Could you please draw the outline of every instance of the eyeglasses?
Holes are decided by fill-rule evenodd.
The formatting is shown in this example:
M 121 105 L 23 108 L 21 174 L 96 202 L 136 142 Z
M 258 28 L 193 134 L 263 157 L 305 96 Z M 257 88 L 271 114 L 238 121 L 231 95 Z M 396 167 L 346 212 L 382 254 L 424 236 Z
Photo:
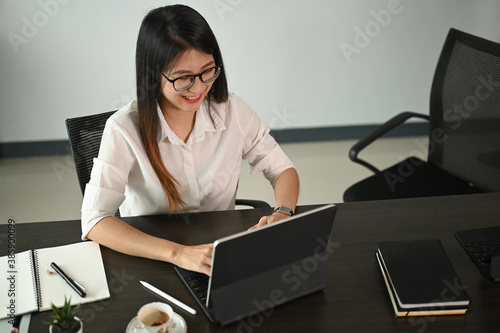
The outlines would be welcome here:
M 168 82 L 172 83 L 175 90 L 178 91 L 184 91 L 190 88 L 194 85 L 196 78 L 199 77 L 202 83 L 210 83 L 216 80 L 220 74 L 222 65 L 218 65 L 210 68 L 198 74 L 194 75 L 190 75 L 184 76 L 174 79 L 169 79 L 163 72 L 162 74 Z

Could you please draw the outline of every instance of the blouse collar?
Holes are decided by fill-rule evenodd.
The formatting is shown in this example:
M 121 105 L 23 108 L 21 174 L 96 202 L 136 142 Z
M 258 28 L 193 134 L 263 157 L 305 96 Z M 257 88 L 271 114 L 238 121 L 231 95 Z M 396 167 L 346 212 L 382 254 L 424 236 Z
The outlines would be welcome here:
M 157 107 L 158 116 L 160 120 L 160 127 L 158 135 L 159 142 L 161 142 L 168 138 L 171 143 L 175 145 L 190 145 L 204 140 L 205 136 L 205 132 L 213 132 L 222 131 L 226 129 L 224 122 L 214 110 L 213 104 L 209 111 L 208 106 L 208 101 L 206 100 L 201 104 L 200 108 L 196 113 L 195 125 L 186 143 L 184 143 L 170 127 L 166 121 L 159 105 Z

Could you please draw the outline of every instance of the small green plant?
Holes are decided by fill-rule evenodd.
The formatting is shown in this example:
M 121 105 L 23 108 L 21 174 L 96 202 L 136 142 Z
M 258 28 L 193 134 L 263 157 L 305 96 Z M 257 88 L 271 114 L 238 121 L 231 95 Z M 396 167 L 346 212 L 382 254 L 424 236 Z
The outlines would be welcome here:
M 71 297 L 67 300 L 65 295 L 65 301 L 63 307 L 60 309 L 56 307 L 52 302 L 51 307 L 55 314 L 52 315 L 53 321 L 44 323 L 48 325 L 52 325 L 52 332 L 57 333 L 76 333 L 80 328 L 81 322 L 75 318 L 81 305 L 78 305 L 71 310 Z

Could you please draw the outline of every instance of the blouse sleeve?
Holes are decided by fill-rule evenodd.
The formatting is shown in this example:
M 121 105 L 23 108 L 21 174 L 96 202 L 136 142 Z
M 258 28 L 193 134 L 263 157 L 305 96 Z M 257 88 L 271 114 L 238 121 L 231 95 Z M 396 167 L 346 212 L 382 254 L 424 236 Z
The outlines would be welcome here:
M 237 97 L 234 97 L 234 102 L 237 109 L 238 121 L 239 125 L 244 137 L 243 150 L 243 158 L 249 161 L 251 173 L 263 172 L 264 176 L 273 185 L 278 176 L 285 170 L 294 167 L 292 162 L 270 134 L 270 129 L 246 103 Z
M 110 118 L 107 122 L 104 130 L 98 157 L 94 159 L 94 164 L 92 169 L 90 181 L 86 186 L 82 206 L 81 227 L 82 225 L 82 239 L 85 240 L 88 233 L 102 218 L 109 216 L 114 216 L 119 207 L 125 198 L 125 186 L 128 180 L 128 176 L 133 160 L 129 145 L 127 141 L 127 133 L 117 122 L 114 118 Z

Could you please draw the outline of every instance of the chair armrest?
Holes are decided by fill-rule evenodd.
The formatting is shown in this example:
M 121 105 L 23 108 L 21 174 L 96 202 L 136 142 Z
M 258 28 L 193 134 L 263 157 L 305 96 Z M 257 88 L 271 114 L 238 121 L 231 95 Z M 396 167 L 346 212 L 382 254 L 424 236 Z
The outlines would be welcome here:
M 236 199 L 235 202 L 236 205 L 239 205 L 250 206 L 254 208 L 270 208 L 271 206 L 266 202 L 258 200 L 242 199 Z
M 375 173 L 379 173 L 381 171 L 375 167 L 371 164 L 365 161 L 358 158 L 358 154 L 366 147 L 373 142 L 394 128 L 403 123 L 407 120 L 413 117 L 424 119 L 429 121 L 430 117 L 426 115 L 418 113 L 406 111 L 399 114 L 390 119 L 386 122 L 378 127 L 370 133 L 353 145 L 349 152 L 349 157 L 352 161 L 360 164 L 366 167 Z

